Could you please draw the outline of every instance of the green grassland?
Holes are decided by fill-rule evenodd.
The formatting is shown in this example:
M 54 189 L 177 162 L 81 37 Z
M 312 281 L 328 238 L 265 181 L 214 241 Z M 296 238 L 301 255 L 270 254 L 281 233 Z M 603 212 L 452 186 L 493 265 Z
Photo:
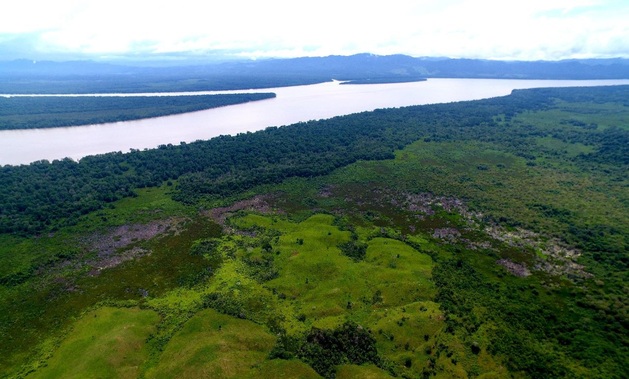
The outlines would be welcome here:
M 629 201 L 627 165 L 613 143 L 627 126 L 629 108 L 622 103 L 590 102 L 569 98 L 546 107 L 510 115 L 494 114 L 495 124 L 469 133 L 428 133 L 395 151 L 389 159 L 357 161 L 324 175 L 297 177 L 246 188 L 227 197 L 214 195 L 186 204 L 173 200 L 178 182 L 136 190 L 136 197 L 127 197 L 78 218 L 76 224 L 35 236 L 0 235 L 0 277 L 6 278 L 0 289 L 0 376 L 10 378 L 64 377 L 371 378 L 622 378 L 628 376 L 627 250 L 629 231 Z
M 172 338 L 166 346 L 157 366 L 147 373 L 146 377 L 151 378 L 171 377 L 176 378 L 229 377 L 235 378 L 242 377 L 249 374 L 253 367 L 265 361 L 275 342 L 275 338 L 265 328 L 248 320 L 243 320 L 221 314 L 213 310 L 208 309 L 199 312 L 184 325 Z
M 148 357 L 145 340 L 154 329 L 160 317 L 154 312 L 146 310 L 104 307 L 86 314 L 74 325 L 71 336 L 63 341 L 55 352 L 42 368 L 29 377 L 36 378 L 72 378 L 105 377 L 134 378 L 138 375 L 140 366 Z

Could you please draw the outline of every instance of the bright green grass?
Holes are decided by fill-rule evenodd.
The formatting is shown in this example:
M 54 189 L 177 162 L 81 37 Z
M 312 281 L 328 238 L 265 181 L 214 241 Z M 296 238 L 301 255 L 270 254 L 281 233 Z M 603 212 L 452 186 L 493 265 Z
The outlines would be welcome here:
M 443 327 L 442 316 L 436 304 L 430 301 L 436 293 L 430 278 L 433 262 L 428 255 L 419 252 L 403 242 L 391 238 L 373 237 L 374 229 L 369 227 L 358 228 L 358 238 L 365 238 L 368 245 L 365 259 L 357 262 L 343 255 L 337 245 L 349 241 L 351 232 L 340 230 L 333 224 L 335 219 L 332 215 L 316 214 L 298 223 L 277 216 L 247 214 L 232 218 L 232 224 L 243 229 L 262 228 L 258 233 L 264 238 L 264 230 L 270 230 L 277 236 L 271 240 L 271 253 L 264 253 L 252 244 L 250 237 L 226 236 L 218 250 L 229 256 L 237 257 L 225 262 L 208 284 L 209 292 L 215 291 L 232 303 L 242 305 L 242 312 L 248 318 L 263 323 L 272 320 L 290 335 L 297 335 L 309 329 L 310 326 L 331 330 L 349 319 L 370 328 L 373 331 L 380 330 L 376 337 L 385 357 L 397 366 L 404 365 L 404 358 L 410 354 L 416 361 L 415 366 L 419 371 L 408 371 L 416 375 L 428 363 L 423 349 L 426 344 L 433 344 L 437 335 Z M 241 260 L 266 254 L 272 254 L 280 276 L 261 285 L 248 277 L 248 268 Z M 417 358 L 414 353 L 387 356 L 387 352 L 400 350 L 399 344 L 418 351 Z M 354 367 L 343 369 L 350 373 L 366 370 L 365 376 L 375 370 Z M 429 243 L 420 237 L 415 238 L 420 245 Z M 396 323 L 404 317 L 403 328 Z M 393 342 L 389 338 L 397 336 L 399 341 Z M 424 333 L 431 337 L 429 341 L 424 340 Z M 297 321 L 300 315 L 305 320 Z
M 44 367 L 32 374 L 28 378 L 102 378 L 110 377 L 123 378 L 136 378 L 139 372 L 139 368 L 148 356 L 145 346 L 145 342 L 150 333 L 154 331 L 155 327 L 159 320 L 159 316 L 155 312 L 136 308 L 122 309 L 104 307 L 86 314 L 76 323 L 71 334 L 64 340 Z
M 296 225 L 290 225 L 282 227 L 282 223 L 270 223 L 261 216 L 246 216 L 238 221 L 239 225 L 250 226 L 257 221 L 259 226 L 267 226 L 283 232 L 275 248 L 280 253 L 275 259 L 280 271 L 280 277 L 267 283 L 267 286 L 295 300 L 296 306 L 316 327 L 332 328 L 343 322 L 348 316 L 361 318 L 361 314 L 369 312 L 372 306 L 398 305 L 430 298 L 434 295 L 434 289 L 429 281 L 432 265 L 430 257 L 420 253 L 404 243 L 390 239 L 378 238 L 370 241 L 366 259 L 362 262 L 355 262 L 340 253 L 338 245 L 349 240 L 350 233 L 333 226 L 334 217 L 329 215 L 315 215 Z M 383 299 L 374 305 L 374 298 L 379 292 Z
M 238 312 L 247 319 L 270 328 L 278 328 L 290 335 L 297 336 L 313 327 L 332 329 L 350 319 L 372 330 L 381 356 L 394 367 L 398 373 L 413 377 L 420 376 L 425 368 L 431 366 L 430 359 L 437 360 L 440 372 L 445 373 L 450 377 L 465 377 L 467 368 L 477 364 L 479 372 L 488 373 L 500 372 L 500 366 L 483 350 L 479 360 L 469 352 L 469 341 L 461 341 L 445 332 L 444 315 L 432 300 L 437 292 L 431 280 L 433 262 L 431 258 L 399 240 L 374 236 L 374 229 L 368 226 L 357 228 L 357 234 L 368 246 L 364 261 L 356 262 L 344 256 L 337 245 L 349 241 L 350 233 L 333 225 L 335 217 L 323 214 L 316 214 L 300 222 L 292 222 L 283 217 L 252 214 L 241 214 L 231 220 L 233 226 L 256 231 L 256 237 L 233 235 L 223 237 L 216 250 L 224 256 L 225 261 L 203 288 L 188 291 L 183 297 L 197 304 L 200 296 L 215 293 L 228 304 L 239 306 Z M 307 377 L 313 373 L 298 361 L 263 361 L 253 364 L 254 371 L 238 373 L 243 377 L 257 377 L 270 374 L 268 370 L 278 370 L 278 377 Z M 272 255 L 279 274 L 277 278 L 261 283 L 251 277 L 251 268 L 243 262 L 247 259 L 258 259 L 268 254 Z M 155 368 L 149 372 L 154 375 L 164 369 L 166 362 L 173 362 L 170 370 L 184 370 L 180 367 L 197 367 L 195 363 L 169 355 L 187 349 L 175 334 Z M 378 376 L 388 374 L 374 367 L 343 366 L 339 368 L 339 377 Z M 186 341 L 211 339 L 192 327 L 200 322 L 196 315 L 182 331 Z M 423 249 L 440 249 L 437 245 L 418 235 L 407 238 Z M 260 240 L 268 240 L 271 244 L 270 251 L 264 252 L 260 246 Z M 476 337 L 485 347 L 485 332 L 479 332 Z M 166 371 L 168 375 L 187 376 L 183 371 Z M 434 356 L 437 345 L 445 356 Z M 174 302 L 179 295 L 173 295 L 167 303 Z M 475 312 L 480 317 L 487 316 L 481 311 Z M 240 321 L 230 316 L 222 315 L 228 319 Z M 160 299 L 149 302 L 156 305 Z M 267 233 L 274 237 L 269 239 Z
M 369 241 L 365 262 L 365 274 L 381 293 L 382 301 L 381 307 L 397 306 L 423 300 L 432 299 L 435 293 L 435 289 L 430 280 L 432 267 L 432 259 L 427 255 L 418 252 L 411 247 L 400 241 L 386 238 L 377 238 Z
M 428 363 L 429 351 L 436 343 L 437 338 L 445 326 L 443 313 L 439 309 L 439 305 L 429 301 L 423 301 L 390 308 L 384 308 L 370 314 L 368 321 L 377 341 L 377 346 L 383 357 L 394 363 L 406 375 L 412 377 L 419 376 Z
M 241 378 L 250 375 L 251 371 L 264 361 L 274 344 L 276 338 L 259 325 L 247 320 L 242 320 L 208 309 L 198 313 L 184 325 L 182 329 L 176 333 L 167 345 L 161 357 L 158 365 L 147 373 L 146 378 L 202 378 L 206 377 L 219 378 Z

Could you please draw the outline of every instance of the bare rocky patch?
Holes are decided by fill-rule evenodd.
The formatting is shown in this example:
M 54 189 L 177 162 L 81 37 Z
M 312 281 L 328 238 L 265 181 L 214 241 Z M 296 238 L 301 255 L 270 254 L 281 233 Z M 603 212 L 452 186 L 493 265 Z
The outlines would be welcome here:
M 451 241 L 455 241 L 459 239 L 461 235 L 460 231 L 458 229 L 452 228 L 438 228 L 433 231 L 432 237 L 435 238 Z
M 332 196 L 333 194 L 334 185 L 333 187 L 331 184 L 320 189 L 318 196 L 324 198 L 328 198 Z
M 249 199 L 243 200 L 226 207 L 218 207 L 202 212 L 202 214 L 210 218 L 224 228 L 227 229 L 226 232 L 231 233 L 236 232 L 226 224 L 227 219 L 239 211 L 249 211 L 263 214 L 278 213 L 276 209 L 272 208 L 268 201 L 268 195 L 258 195 Z
M 516 263 L 511 261 L 507 259 L 499 259 L 496 263 L 504 267 L 508 271 L 512 274 L 519 277 L 526 277 L 531 275 L 531 273 L 525 265 Z
M 101 270 L 114 267 L 124 262 L 152 254 L 150 250 L 135 245 L 140 242 L 149 240 L 161 235 L 168 233 L 179 233 L 185 220 L 178 218 L 168 218 L 170 219 L 157 220 L 144 224 L 134 224 L 124 225 L 111 229 L 106 232 L 100 232 L 91 234 L 83 238 L 80 242 L 90 252 L 96 252 L 95 257 L 82 263 L 90 267 L 89 272 L 90 275 L 97 275 Z
M 143 257 L 151 254 L 151 250 L 146 249 L 136 246 L 119 254 L 108 256 L 99 257 L 99 259 L 87 261 L 86 264 L 92 267 L 88 273 L 91 276 L 95 276 L 99 275 L 102 270 L 110 268 L 115 267 L 124 262 Z
M 525 250 L 538 252 L 539 255 L 534 258 L 536 264 L 530 269 L 522 263 L 516 263 L 506 259 L 501 259 L 497 263 L 504 267 L 514 275 L 522 277 L 531 275 L 531 269 L 557 276 L 565 275 L 573 279 L 592 277 L 592 274 L 586 272 L 576 261 L 581 254 L 579 250 L 567 246 L 555 238 L 548 238 L 532 231 L 521 228 L 514 230 L 508 230 L 498 224 L 492 223 L 484 226 L 483 231 L 490 239 L 483 241 L 473 241 L 463 238 L 462 230 L 454 228 L 435 228 L 431 237 L 453 243 L 461 243 L 472 249 L 493 249 L 492 239 L 522 250 L 522 254 L 527 254 Z M 471 211 L 462 200 L 456 198 L 425 194 L 406 194 L 405 201 L 397 204 L 409 211 L 417 212 L 419 218 L 430 216 L 439 207 L 448 212 L 460 214 L 467 225 L 464 229 L 477 230 L 482 226 L 483 213 Z
M 566 276 L 571 279 L 580 279 L 593 277 L 576 261 L 582 253 L 578 250 L 567 246 L 556 238 L 550 238 L 522 228 L 513 230 L 505 228 L 496 223 L 488 223 L 482 213 L 470 209 L 463 200 L 454 197 L 440 196 L 429 193 L 419 193 L 415 194 L 386 189 L 375 189 L 358 197 L 345 195 L 345 200 L 353 202 L 362 208 L 385 209 L 390 206 L 411 214 L 411 224 L 408 229 L 412 233 L 419 231 L 428 232 L 432 237 L 445 243 L 462 245 L 468 249 L 493 251 L 500 254 L 502 248 L 506 245 L 520 251 L 524 260 L 534 262 L 527 266 L 524 262 L 516 263 L 509 259 L 501 259 L 496 263 L 506 268 L 512 274 L 518 276 L 528 276 L 533 271 L 540 271 L 555 276 Z M 434 216 L 441 210 L 462 216 L 456 224 L 432 222 Z M 326 189 L 325 195 L 333 189 Z M 479 233 L 485 237 L 477 237 Z
M 559 240 L 555 238 L 547 238 L 537 233 L 522 228 L 518 228 L 514 230 L 507 230 L 500 226 L 495 224 L 486 226 L 485 232 L 494 239 L 505 243 L 511 246 L 525 249 L 526 248 L 538 252 L 539 256 L 536 260 L 533 269 L 557 276 L 566 275 L 573 279 L 582 279 L 594 277 L 591 273 L 586 272 L 584 266 L 575 262 L 582 253 L 577 249 L 567 246 Z

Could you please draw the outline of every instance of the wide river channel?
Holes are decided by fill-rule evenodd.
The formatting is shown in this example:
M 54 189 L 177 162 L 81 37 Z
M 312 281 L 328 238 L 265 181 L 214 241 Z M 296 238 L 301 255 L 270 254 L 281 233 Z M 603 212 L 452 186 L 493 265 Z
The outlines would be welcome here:
M 0 131 L 0 165 L 26 164 L 39 160 L 51 160 L 67 157 L 77 160 L 85 156 L 116 151 L 126 152 L 132 149 L 154 148 L 163 144 L 176 144 L 212 138 L 218 136 L 260 130 L 270 126 L 281 126 L 306 121 L 323 119 L 376 109 L 480 99 L 506 95 L 515 89 L 548 87 L 589 86 L 629 84 L 629 80 L 509 80 L 485 79 L 430 79 L 424 82 L 360 85 L 341 85 L 336 81 L 313 85 L 240 91 L 196 92 L 200 94 L 259 92 L 274 92 L 277 96 L 271 99 L 176 115 L 147 119 L 85 126 L 42 129 Z M 192 93 L 170 93 L 166 96 L 188 95 Z M 105 96 L 118 96 L 116 93 Z

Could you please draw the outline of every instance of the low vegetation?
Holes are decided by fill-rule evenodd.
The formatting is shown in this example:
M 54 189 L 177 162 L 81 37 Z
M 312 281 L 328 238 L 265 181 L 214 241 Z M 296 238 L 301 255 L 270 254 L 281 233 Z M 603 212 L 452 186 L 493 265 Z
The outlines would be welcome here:
M 0 336 L 0 371 L 6 377 L 110 376 L 125 377 L 215 377 L 236 378 L 280 377 L 561 378 L 627 378 L 627 272 L 629 236 L 626 148 L 629 88 L 519 90 L 507 98 L 379 111 L 151 151 L 88 158 L 78 163 L 64 161 L 2 168 L 3 230 L 0 246 Z M 98 198 L 97 183 L 110 183 L 113 198 Z M 80 191 L 72 182 L 82 183 L 80 198 L 65 198 L 58 186 L 68 184 L 64 191 Z M 16 192 L 31 204 L 20 209 Z M 92 207 L 79 205 L 91 193 Z M 56 193 L 61 197 L 47 203 L 44 196 Z

